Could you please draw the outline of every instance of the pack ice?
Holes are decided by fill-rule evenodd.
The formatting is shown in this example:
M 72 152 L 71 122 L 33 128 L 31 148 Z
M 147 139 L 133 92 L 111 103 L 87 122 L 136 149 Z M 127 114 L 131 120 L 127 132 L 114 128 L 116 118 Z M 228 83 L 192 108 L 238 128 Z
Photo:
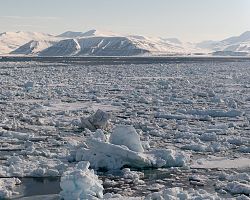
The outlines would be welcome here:
M 134 58 L 120 62 L 120 58 L 116 58 L 114 64 L 104 64 L 108 59 L 84 61 L 83 58 L 74 58 L 70 61 L 63 58 L 55 58 L 56 61 L 8 62 L 0 60 L 0 198 L 20 198 L 17 194 L 21 187 L 26 187 L 24 180 L 21 184 L 16 178 L 24 179 L 55 177 L 61 180 L 62 191 L 54 198 L 111 199 L 227 199 L 249 199 L 249 165 L 250 161 L 249 152 L 250 143 L 249 134 L 250 104 L 250 74 L 249 67 L 250 63 L 247 59 L 229 58 L 204 58 L 194 59 L 174 58 L 158 64 L 155 60 Z M 134 63 L 143 60 L 142 64 Z

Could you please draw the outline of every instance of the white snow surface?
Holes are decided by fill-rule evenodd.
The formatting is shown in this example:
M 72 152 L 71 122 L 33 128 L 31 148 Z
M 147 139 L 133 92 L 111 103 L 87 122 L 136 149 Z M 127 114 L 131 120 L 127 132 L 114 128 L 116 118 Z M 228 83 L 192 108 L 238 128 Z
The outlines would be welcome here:
M 58 40 L 51 38 L 51 40 L 33 40 L 21 46 L 14 50 L 15 51 L 10 52 L 10 54 L 25 55 L 35 55 L 43 50 L 48 48 L 54 44 L 58 42 L 56 41 Z
M 250 158 L 240 158 L 230 159 L 223 157 L 212 157 L 208 159 L 201 159 L 197 160 L 195 164 L 191 166 L 194 168 L 218 168 L 222 169 L 239 168 L 250 168 Z
M 242 52 L 247 54 L 245 55 L 249 55 L 250 51 L 250 31 L 248 31 L 238 36 L 228 38 L 221 41 L 205 41 L 197 44 L 196 47 L 204 49 L 206 49 L 211 52 L 218 51 L 218 52 L 221 51 L 222 52 L 221 55 L 233 55 L 232 53 L 235 52 Z
M 55 36 L 48 34 L 36 32 L 26 32 L 20 31 L 18 32 L 5 32 L 0 34 L 0 54 L 7 54 L 17 49 L 21 46 L 26 44 L 27 43 L 31 43 L 29 42 L 33 40 L 38 41 L 42 41 L 51 39 Z M 25 52 L 21 52 L 19 53 L 25 54 Z

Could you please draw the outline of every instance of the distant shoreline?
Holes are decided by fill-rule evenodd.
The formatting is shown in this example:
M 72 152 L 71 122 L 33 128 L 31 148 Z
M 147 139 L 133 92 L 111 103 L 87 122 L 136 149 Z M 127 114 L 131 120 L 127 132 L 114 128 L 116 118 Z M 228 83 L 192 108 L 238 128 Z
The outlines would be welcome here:
M 145 56 L 147 57 L 140 56 L 136 56 L 120 57 L 116 56 L 108 57 L 98 57 L 94 56 L 94 57 L 90 56 L 82 57 L 49 57 L 27 56 L 0 56 L 0 62 L 50 62 L 73 63 L 80 63 L 88 65 L 97 65 L 95 64 L 104 65 L 110 65 L 133 64 L 158 64 L 171 63 L 194 62 L 240 62 L 249 61 L 250 57 L 224 56 Z

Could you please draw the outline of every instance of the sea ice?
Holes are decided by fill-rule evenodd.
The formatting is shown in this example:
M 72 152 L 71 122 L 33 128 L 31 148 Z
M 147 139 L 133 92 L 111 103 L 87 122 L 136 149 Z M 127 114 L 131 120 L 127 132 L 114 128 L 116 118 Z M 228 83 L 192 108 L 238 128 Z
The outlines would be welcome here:
M 206 109 L 202 110 L 194 109 L 192 110 L 182 111 L 183 114 L 198 115 L 204 116 L 207 115 L 213 117 L 226 117 L 230 118 L 239 117 L 243 115 L 245 113 L 239 110 L 234 109 L 230 110 L 222 110 L 212 109 L 204 110 Z
M 245 184 L 237 182 L 238 181 L 232 181 L 234 182 L 229 182 L 226 186 L 226 188 L 230 193 L 235 194 L 241 194 L 250 195 L 250 186 L 249 184 Z
M 144 153 L 139 136 L 136 132 L 134 128 L 130 126 L 117 126 L 114 130 L 110 137 L 111 144 L 109 141 L 104 141 L 100 140 L 99 134 L 93 134 L 98 136 L 97 138 L 89 138 L 86 140 L 87 148 L 82 148 L 76 147 L 76 150 L 71 152 L 71 157 L 75 158 L 76 161 L 89 161 L 92 167 L 96 169 L 102 168 L 109 169 L 119 169 L 124 166 L 128 166 L 137 168 L 158 167 L 178 167 L 186 165 L 188 160 L 188 156 L 181 153 L 178 153 L 173 150 L 161 149 L 152 149 Z
M 147 156 L 141 153 L 135 152 L 128 149 L 128 147 L 119 145 L 115 145 L 107 142 L 102 142 L 98 140 L 94 139 L 87 139 L 86 143 L 88 147 L 89 148 L 83 148 L 79 149 L 75 152 L 72 153 L 75 154 L 75 160 L 78 161 L 89 161 L 92 167 L 96 169 L 102 168 L 109 169 L 119 169 L 126 165 L 137 168 L 141 168 L 148 167 L 152 166 L 151 160 L 149 160 Z
M 13 191 L 16 185 L 18 185 L 22 182 L 17 178 L 1 178 L 0 181 L 0 199 L 8 199 L 12 197 L 13 195 L 17 194 L 17 193 Z
M 92 115 L 86 118 L 81 118 L 81 122 L 80 127 L 82 128 L 86 128 L 93 131 L 97 129 L 105 129 L 107 127 L 109 119 L 111 118 L 110 114 L 106 112 L 99 109 L 98 109 L 95 114 Z
M 32 90 L 34 86 L 34 82 L 30 81 L 29 81 L 25 83 L 24 86 L 25 90 L 27 91 L 31 91 Z
M 102 181 L 98 179 L 98 178 L 97 174 L 96 176 L 93 170 L 89 170 L 90 163 L 88 162 L 79 162 L 75 167 L 75 168 L 69 170 L 63 173 L 60 184 L 62 191 L 60 194 L 63 198 L 65 200 L 85 200 L 83 199 L 93 200 L 103 198 L 103 190 Z
M 40 156 L 28 156 L 28 159 L 24 156 L 20 155 L 21 156 L 12 156 L 7 159 L 7 165 L 1 165 L 0 168 L 0 176 L 9 177 L 18 177 L 31 176 L 35 177 L 54 176 L 58 176 L 63 173 L 64 170 L 67 169 L 67 165 L 61 162 L 60 160 L 56 159 L 48 159 L 44 157 Z
M 219 200 L 222 199 L 215 194 L 213 195 L 209 193 L 208 194 L 205 190 L 199 189 L 201 190 L 197 190 L 191 189 L 187 191 L 184 191 L 183 188 L 181 188 L 175 187 L 177 188 L 173 188 L 162 190 L 163 191 L 153 193 L 146 196 L 144 200 L 180 200 L 197 199 L 215 200 Z
M 131 126 L 119 125 L 114 128 L 110 137 L 110 143 L 112 144 L 119 145 L 123 145 L 127 147 L 131 150 L 137 152 L 143 152 L 144 150 L 141 143 L 140 138 L 140 137 L 136 131 L 133 126 Z
M 249 152 L 249 121 L 250 117 L 249 106 L 249 61 L 239 62 L 235 59 L 229 62 L 187 62 L 183 63 L 178 60 L 168 63 L 156 64 L 124 64 L 104 65 L 98 61 L 98 65 L 72 58 L 72 62 L 35 62 L 0 62 L 0 171 L 0 177 L 20 177 L 33 176 L 37 177 L 52 176 L 60 176 L 76 161 L 89 161 L 92 169 L 107 168 L 112 175 L 103 174 L 106 184 L 110 184 L 109 192 L 118 193 L 110 196 L 114 199 L 124 199 L 137 194 L 146 195 L 151 184 L 156 187 L 150 188 L 160 190 L 156 186 L 163 185 L 187 188 L 193 183 L 198 190 L 201 186 L 193 181 L 185 181 L 193 170 L 198 177 L 205 173 L 208 183 L 212 182 L 217 185 L 216 176 L 220 171 L 231 175 L 222 181 L 224 186 L 219 191 L 221 198 L 228 197 L 246 199 L 250 196 L 238 194 L 233 197 L 226 188 L 227 184 L 233 189 L 232 182 L 249 185 L 249 179 L 248 175 L 250 165 Z M 153 181 L 149 180 L 145 171 L 145 178 L 138 179 L 137 172 L 126 169 L 131 166 L 136 168 L 167 167 L 177 167 L 162 170 L 171 171 L 174 181 L 162 178 L 157 185 L 153 183 L 158 170 L 153 170 Z M 206 181 L 200 181 L 206 191 L 211 194 L 216 188 L 212 185 L 207 188 Z M 194 192 L 187 190 L 188 194 L 192 200 Z M 124 171 L 117 170 L 119 175 L 115 175 L 116 170 L 125 167 Z M 197 199 L 203 199 L 200 193 Z M 114 117 L 110 118 L 111 110 Z M 163 172 L 159 176 L 166 176 Z M 117 58 L 118 62 L 124 59 Z

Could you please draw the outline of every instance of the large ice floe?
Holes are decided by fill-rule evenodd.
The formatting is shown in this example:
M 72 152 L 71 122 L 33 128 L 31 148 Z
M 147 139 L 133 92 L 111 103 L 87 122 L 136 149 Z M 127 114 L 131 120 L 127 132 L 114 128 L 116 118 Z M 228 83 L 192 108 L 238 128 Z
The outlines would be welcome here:
M 149 151 L 144 151 L 142 144 L 140 140 L 140 137 L 136 131 L 132 126 L 124 125 L 117 125 L 113 130 L 109 138 L 105 137 L 103 132 L 101 130 L 97 130 L 96 134 L 94 134 L 92 138 L 87 138 L 86 143 L 87 147 L 83 147 L 77 146 L 75 151 L 71 151 L 71 159 L 78 161 L 89 161 L 92 167 L 96 169 L 104 168 L 107 169 L 119 169 L 123 167 L 128 166 L 135 168 L 165 167 L 180 167 L 185 165 L 188 160 L 188 155 L 184 155 L 183 153 L 179 153 L 173 150 L 161 149 L 153 149 Z

